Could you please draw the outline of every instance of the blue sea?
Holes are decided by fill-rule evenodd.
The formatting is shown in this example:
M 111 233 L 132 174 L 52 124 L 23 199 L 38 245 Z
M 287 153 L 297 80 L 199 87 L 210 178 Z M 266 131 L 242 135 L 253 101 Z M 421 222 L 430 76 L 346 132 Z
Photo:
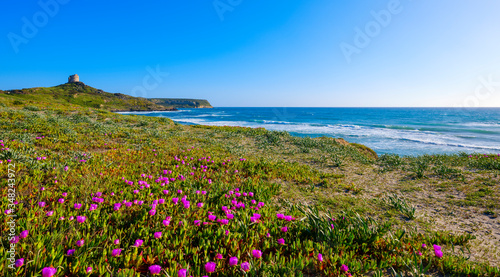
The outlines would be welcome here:
M 471 153 L 500 153 L 500 108 L 343 108 L 224 108 L 220 107 L 211 109 L 182 109 L 178 111 L 170 112 L 127 113 L 162 117 L 166 117 L 183 124 L 199 124 L 203 125 L 261 127 L 271 130 L 286 131 L 295 136 L 308 137 L 317 137 L 324 136 L 342 138 L 348 141 L 363 144 L 375 150 L 378 154 L 391 153 L 402 155 L 436 154 L 466 152 Z

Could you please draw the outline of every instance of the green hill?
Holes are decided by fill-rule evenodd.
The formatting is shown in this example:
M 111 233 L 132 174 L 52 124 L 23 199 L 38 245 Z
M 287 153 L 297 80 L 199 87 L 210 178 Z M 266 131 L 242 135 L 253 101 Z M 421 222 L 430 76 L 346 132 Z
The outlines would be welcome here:
M 162 98 L 154 99 L 148 99 L 139 97 L 135 97 L 119 93 L 111 93 L 100 90 L 87 85 L 81 82 L 74 83 L 68 83 L 52 87 L 47 87 L 25 88 L 24 89 L 0 91 L 0 101 L 8 105 L 29 105 L 34 103 L 43 104 L 50 106 L 56 104 L 64 105 L 69 103 L 85 107 L 102 109 L 115 112 L 120 111 L 172 111 L 178 108 L 213 108 L 207 100 L 189 99 L 166 99 Z
M 213 108 L 213 107 L 207 100 L 201 99 L 185 99 L 165 98 L 149 98 L 150 101 L 159 105 L 174 107 L 179 108 Z
M 0 91 L 0 95 L 7 104 L 20 105 L 34 103 L 45 103 L 49 106 L 55 104 L 64 104 L 70 103 L 85 107 L 104 109 L 110 111 L 162 111 L 175 110 L 175 108 L 156 104 L 145 98 L 135 97 L 119 93 L 111 93 L 100 90 L 87 85 L 81 82 L 68 83 L 52 87 L 42 87 L 14 90 Z

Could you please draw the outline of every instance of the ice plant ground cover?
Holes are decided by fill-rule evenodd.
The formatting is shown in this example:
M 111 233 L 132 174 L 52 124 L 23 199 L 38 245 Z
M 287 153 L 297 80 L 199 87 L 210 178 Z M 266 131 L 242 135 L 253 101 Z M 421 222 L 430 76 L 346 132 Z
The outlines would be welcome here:
M 481 210 L 475 215 L 498 225 L 498 181 L 499 161 L 496 154 L 404 157 L 388 155 L 378 158 L 365 147 L 325 138 L 319 139 L 296 138 L 282 132 L 230 127 L 180 126 L 167 119 L 120 115 L 98 110 L 76 107 L 6 107 L 0 108 L 0 144 L 2 237 L 0 272 L 5 276 L 248 276 L 361 276 L 369 274 L 430 274 L 476 276 L 499 276 L 497 240 L 490 245 L 491 252 L 481 252 L 483 244 L 475 244 L 478 238 L 489 238 L 474 228 L 462 227 L 474 231 L 474 235 L 446 226 L 454 223 L 433 221 L 430 209 L 455 207 L 445 211 L 461 221 L 476 222 L 462 216 L 471 209 Z M 16 164 L 16 210 L 8 210 L 7 164 Z M 16 236 L 11 242 L 7 241 L 8 216 L 16 213 Z M 6 258 L 10 243 L 15 243 L 16 260 L 13 270 Z

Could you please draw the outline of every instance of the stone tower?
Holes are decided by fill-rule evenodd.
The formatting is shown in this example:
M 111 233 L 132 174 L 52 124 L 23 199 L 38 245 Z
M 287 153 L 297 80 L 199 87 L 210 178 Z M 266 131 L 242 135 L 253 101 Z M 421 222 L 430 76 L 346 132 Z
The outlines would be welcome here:
M 68 83 L 74 83 L 79 82 L 79 78 L 78 74 L 74 74 L 74 75 L 69 76 L 68 81 Z

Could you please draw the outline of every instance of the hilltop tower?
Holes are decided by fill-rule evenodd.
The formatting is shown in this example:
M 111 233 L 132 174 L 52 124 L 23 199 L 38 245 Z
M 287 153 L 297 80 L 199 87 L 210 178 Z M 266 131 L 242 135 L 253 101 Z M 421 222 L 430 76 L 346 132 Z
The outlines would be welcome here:
M 69 76 L 68 81 L 68 83 L 75 83 L 79 82 L 79 78 L 78 74 L 74 74 L 74 75 Z

